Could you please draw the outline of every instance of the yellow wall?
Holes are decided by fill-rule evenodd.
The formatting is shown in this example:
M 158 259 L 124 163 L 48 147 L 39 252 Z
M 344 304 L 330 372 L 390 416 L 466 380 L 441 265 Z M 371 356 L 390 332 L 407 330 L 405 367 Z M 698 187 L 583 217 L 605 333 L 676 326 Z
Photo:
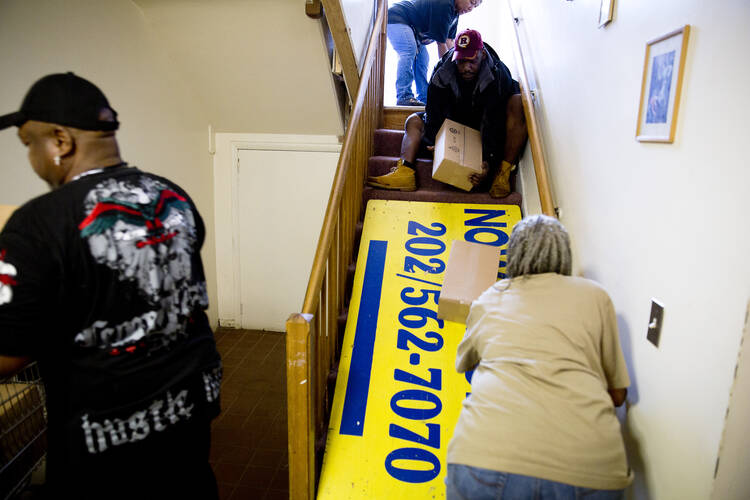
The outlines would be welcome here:
M 750 232 L 746 216 L 747 191 L 750 181 L 745 145 L 750 128 L 746 120 L 750 102 L 750 73 L 745 52 L 750 45 L 750 3 L 744 0 L 714 2 L 665 0 L 657 3 L 641 0 L 616 2 L 614 22 L 604 30 L 597 27 L 599 1 L 513 0 L 538 97 L 552 180 L 564 223 L 571 232 L 578 271 L 608 288 L 617 310 L 621 336 L 634 383 L 626 426 L 630 458 L 637 473 L 631 496 L 640 499 L 708 499 L 711 495 L 714 473 L 750 291 Z M 683 91 L 674 144 L 639 143 L 634 139 L 646 42 L 686 24 L 692 25 L 684 76 Z M 660 348 L 645 341 L 651 296 L 660 299 L 666 306 Z M 747 471 L 732 478 L 740 482 L 744 497 L 750 490 Z M 738 435 L 747 450 L 750 443 L 747 432 Z
M 189 0 L 133 0 L 142 10 L 148 25 L 152 27 L 170 58 L 203 103 L 208 117 L 216 132 L 339 135 L 343 133 L 320 21 L 306 17 L 304 2 L 293 0 L 256 0 L 248 1 L 226 0 L 197 1 Z

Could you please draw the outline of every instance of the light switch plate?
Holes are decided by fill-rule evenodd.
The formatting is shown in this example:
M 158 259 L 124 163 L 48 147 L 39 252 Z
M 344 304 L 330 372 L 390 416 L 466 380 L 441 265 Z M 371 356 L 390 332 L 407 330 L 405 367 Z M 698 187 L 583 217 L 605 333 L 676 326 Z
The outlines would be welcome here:
M 649 319 L 647 334 L 647 340 L 651 342 L 654 346 L 658 347 L 659 343 L 663 319 L 663 311 L 664 307 L 660 302 L 653 298 L 652 298 L 650 318 Z

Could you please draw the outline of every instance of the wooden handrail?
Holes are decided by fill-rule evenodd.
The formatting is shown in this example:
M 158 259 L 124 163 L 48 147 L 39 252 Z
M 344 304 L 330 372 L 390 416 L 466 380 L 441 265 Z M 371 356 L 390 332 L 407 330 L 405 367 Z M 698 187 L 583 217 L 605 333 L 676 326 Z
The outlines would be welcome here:
M 359 87 L 361 78 L 358 71 L 358 67 L 344 13 L 342 5 L 342 0 L 321 0 L 324 12 L 335 46 L 335 50 L 338 55 L 343 71 L 344 80 L 350 96 L 354 96 Z
M 307 16 L 314 19 L 320 19 L 323 15 L 321 0 L 306 0 L 305 7 L 305 11 Z
M 351 152 L 355 145 L 354 137 L 356 129 L 354 125 L 362 118 L 366 93 L 362 90 L 369 82 L 376 53 L 379 49 L 378 38 L 384 38 L 386 29 L 384 0 L 379 0 L 376 21 L 369 42 L 364 65 L 343 145 L 332 186 L 322 228 L 320 234 L 302 309 L 303 313 L 312 314 L 317 305 L 315 301 L 316 295 L 315 291 L 320 289 L 325 271 L 325 266 L 331 246 L 336 220 L 335 215 L 340 206 L 343 195 L 343 187 L 349 173 Z
M 517 19 L 513 13 L 511 0 L 506 0 L 515 36 L 515 43 L 513 47 L 518 69 L 519 82 L 521 89 L 525 117 L 527 123 L 529 140 L 542 210 L 545 215 L 557 217 L 557 213 L 549 181 L 548 171 L 539 123 L 535 110 L 533 97 L 530 88 L 517 25 Z
M 344 310 L 347 273 L 355 248 L 356 227 L 362 212 L 362 202 L 368 159 L 372 155 L 375 129 L 381 125 L 383 104 L 383 76 L 386 47 L 385 0 L 378 0 L 377 10 L 361 74 L 357 76 L 358 85 L 352 99 L 352 108 L 342 149 L 334 178 L 301 312 L 292 314 L 286 322 L 286 355 L 289 464 L 289 494 L 293 500 L 311 500 L 315 494 L 315 487 L 319 475 L 329 411 L 331 373 L 338 358 L 341 334 L 338 324 L 338 315 Z M 344 21 L 327 19 L 332 31 L 341 32 L 343 28 L 332 23 Z M 324 7 L 340 0 L 323 0 Z

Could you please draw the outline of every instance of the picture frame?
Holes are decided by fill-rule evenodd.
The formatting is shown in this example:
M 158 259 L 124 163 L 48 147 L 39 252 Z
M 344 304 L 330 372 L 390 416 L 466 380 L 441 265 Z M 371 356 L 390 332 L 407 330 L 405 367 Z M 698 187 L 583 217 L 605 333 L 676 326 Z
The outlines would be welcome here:
M 602 28 L 609 24 L 613 20 L 614 8 L 614 4 L 615 0 L 601 0 L 599 14 L 599 19 L 598 24 L 599 28 Z
M 671 32 L 647 42 L 636 132 L 636 139 L 641 142 L 654 142 L 673 143 L 680 101 L 685 63 L 690 30 L 690 25 L 686 25 Z

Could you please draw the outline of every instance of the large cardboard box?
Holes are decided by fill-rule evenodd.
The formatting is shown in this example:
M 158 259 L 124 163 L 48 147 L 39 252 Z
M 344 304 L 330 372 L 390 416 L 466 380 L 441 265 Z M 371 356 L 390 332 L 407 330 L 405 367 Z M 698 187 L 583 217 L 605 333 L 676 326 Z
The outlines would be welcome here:
M 470 192 L 473 186 L 468 177 L 473 173 L 481 173 L 482 159 L 482 149 L 480 132 L 476 130 L 446 118 L 436 137 L 432 178 Z
M 500 257 L 500 251 L 499 247 L 459 240 L 453 240 L 438 305 L 438 318 L 465 324 L 472 302 L 497 281 L 497 275 Z

